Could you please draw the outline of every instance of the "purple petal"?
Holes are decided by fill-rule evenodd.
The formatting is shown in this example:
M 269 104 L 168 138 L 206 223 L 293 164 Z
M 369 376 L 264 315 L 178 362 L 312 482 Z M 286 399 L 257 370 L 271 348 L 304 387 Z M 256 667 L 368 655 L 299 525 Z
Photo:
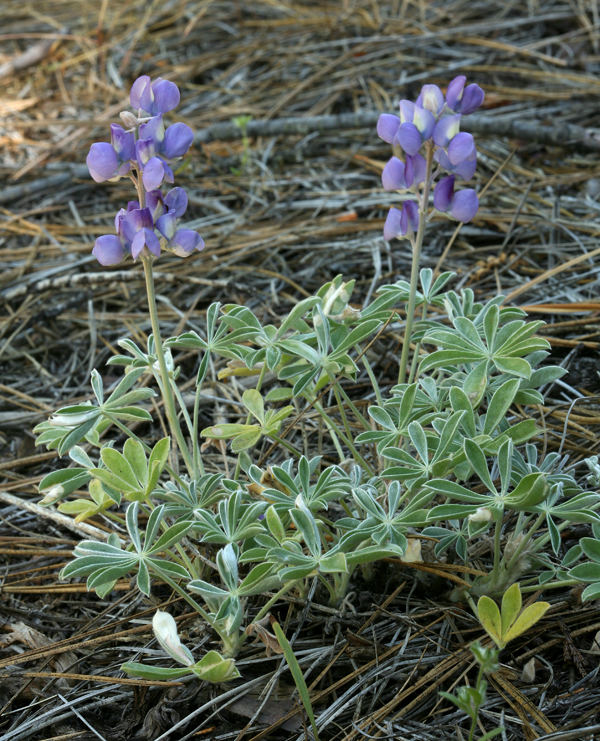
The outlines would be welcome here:
M 389 191 L 396 190 L 403 190 L 408 187 L 405 177 L 405 166 L 400 159 L 394 156 L 388 162 L 384 168 L 382 175 L 382 182 L 384 189 Z
M 483 102 L 485 97 L 484 91 L 475 83 L 468 85 L 463 94 L 461 104 L 461 113 L 464 115 L 469 115 L 479 108 Z
M 153 116 L 148 122 L 140 125 L 139 134 L 140 139 L 151 139 L 156 149 L 163 142 L 165 135 L 165 130 L 163 122 L 162 115 Z
M 115 230 L 119 235 L 120 223 L 121 225 L 121 220 L 126 214 L 126 213 L 125 209 L 121 208 L 117 213 L 115 216 L 114 225 L 115 223 Z
M 408 224 L 407 224 L 413 232 L 417 232 L 419 224 L 419 210 L 417 205 L 414 201 L 406 200 L 403 205 L 403 211 L 406 215 Z
M 159 189 L 156 189 L 146 193 L 146 205 L 150 210 L 155 221 L 166 212 L 164 199 L 162 193 Z
M 147 228 L 142 228 L 136 235 L 132 243 L 131 249 L 133 258 L 137 259 L 143 251 L 145 247 L 158 257 L 160 254 L 160 243 L 153 231 Z
M 142 211 L 141 209 L 128 211 L 121 219 L 120 222 L 120 231 L 125 241 L 130 244 L 133 241 L 137 234 L 144 227 Z
M 473 219 L 477 212 L 479 205 L 478 197 L 473 189 L 465 189 L 455 193 L 452 205 L 450 212 L 452 217 L 463 223 L 468 223 Z
M 384 240 L 389 241 L 401 235 L 401 218 L 402 214 L 401 211 L 395 208 L 391 208 L 387 216 L 384 226 Z
M 154 229 L 154 224 L 150 208 L 146 207 L 140 210 L 141 224 L 143 228 Z
M 442 92 L 438 86 L 433 84 L 427 84 L 429 85 L 424 85 L 415 104 L 431 112 L 435 117 L 439 114 L 443 107 L 444 103 L 444 97 Z
M 415 105 L 413 102 L 406 100 L 401 100 L 399 105 L 400 113 L 400 117 L 401 123 L 413 123 Z
M 423 141 L 431 137 L 435 127 L 435 118 L 431 112 L 416 105 L 415 108 L 413 123 L 419 131 Z
M 406 155 L 405 172 L 405 177 L 406 187 L 409 188 L 413 185 L 414 177 L 414 170 L 413 163 L 412 159 L 410 155 Z
M 400 124 L 400 122 L 397 116 L 389 114 L 381 114 L 377 123 L 377 135 L 389 144 L 393 144 L 394 138 L 398 131 Z
M 141 139 L 136 142 L 136 158 L 141 169 L 156 154 L 154 145 L 151 139 Z
M 126 253 L 121 242 L 117 236 L 111 235 L 105 235 L 96 239 L 92 253 L 101 265 L 106 266 L 119 264 L 124 258 Z
M 409 161 L 413 171 L 413 184 L 419 184 L 425 181 L 426 175 L 426 161 L 424 157 L 418 153 L 414 155 L 407 155 L 407 160 L 406 164 L 408 169 Z
M 435 144 L 440 147 L 446 148 L 452 139 L 459 133 L 460 115 L 456 115 L 443 118 L 436 123 L 433 133 L 433 139 Z
M 171 240 L 174 236 L 176 232 L 176 216 L 174 211 L 170 211 L 158 219 L 156 223 L 156 227 L 161 234 L 168 240 Z
M 183 123 L 179 122 L 172 125 L 166 129 L 163 147 L 163 151 L 168 160 L 184 156 L 189 149 L 193 141 L 193 132 L 190 127 Z
M 137 109 L 141 108 L 141 101 L 140 103 L 141 96 L 146 86 L 150 86 L 151 80 L 149 76 L 144 75 L 136 79 L 132 86 L 130 94 L 130 101 L 133 108 Z
M 454 168 L 454 173 L 466 181 L 470 180 L 473 176 L 475 172 L 477 164 L 477 153 L 474 147 L 472 153 L 459 165 Z
M 453 79 L 448 85 L 446 95 L 446 102 L 449 108 L 454 111 L 458 110 L 463 95 L 463 91 L 466 80 L 465 75 L 460 75 Z
M 185 214 L 188 204 L 188 197 L 186 192 L 183 188 L 175 187 L 168 192 L 164 199 L 165 204 L 170 211 L 174 211 L 177 218 L 179 218 Z
M 421 134 L 414 124 L 410 123 L 402 123 L 398 132 L 398 139 L 400 144 L 406 153 L 410 155 L 414 155 L 417 154 L 422 144 Z
M 106 142 L 99 142 L 91 145 L 86 161 L 91 177 L 97 182 L 103 182 L 115 176 L 119 165 L 118 157 L 112 145 Z
M 180 101 L 180 93 L 176 84 L 172 82 L 158 78 L 152 86 L 154 101 L 153 110 L 149 111 L 152 114 L 169 112 L 178 106 Z
M 179 229 L 171 241 L 170 246 L 174 248 L 174 253 L 181 257 L 187 257 L 194 249 L 201 251 L 205 246 L 204 242 L 198 233 L 189 229 Z
M 458 165 L 460 164 L 469 157 L 475 147 L 473 136 L 471 134 L 464 132 L 459 132 L 452 140 L 448 146 L 448 158 L 453 165 Z
M 446 212 L 449 208 L 452 202 L 455 178 L 453 174 L 451 176 L 444 178 L 437 183 L 434 192 L 434 208 L 441 212 Z
M 159 157 L 153 157 L 143 166 L 142 178 L 143 184 L 146 191 L 151 191 L 160 187 L 165 177 L 165 168 L 164 163 Z
M 126 132 L 124 128 L 117 124 L 111 124 L 111 143 L 121 161 L 126 162 L 135 158 L 135 139 L 133 133 L 130 132 Z
M 174 175 L 172 170 L 168 164 L 167 162 L 163 162 L 164 176 L 165 181 L 171 184 L 174 182 Z

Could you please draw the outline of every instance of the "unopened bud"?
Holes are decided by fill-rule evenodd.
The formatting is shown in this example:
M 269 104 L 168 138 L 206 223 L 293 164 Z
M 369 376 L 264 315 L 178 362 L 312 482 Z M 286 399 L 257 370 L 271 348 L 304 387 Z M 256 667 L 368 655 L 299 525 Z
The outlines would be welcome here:
M 132 129 L 136 127 L 138 123 L 138 119 L 135 115 L 128 111 L 123 111 L 120 113 L 120 117 L 124 124 L 126 129 Z
M 170 614 L 163 611 L 157 610 L 154 616 L 152 624 L 155 637 L 163 649 L 177 662 L 185 666 L 193 666 L 195 662 L 191 653 L 181 642 L 178 635 L 177 628 L 174 618 Z
M 536 674 L 536 659 L 532 657 L 524 666 L 522 672 L 522 681 L 529 684 L 533 684 L 535 682 Z

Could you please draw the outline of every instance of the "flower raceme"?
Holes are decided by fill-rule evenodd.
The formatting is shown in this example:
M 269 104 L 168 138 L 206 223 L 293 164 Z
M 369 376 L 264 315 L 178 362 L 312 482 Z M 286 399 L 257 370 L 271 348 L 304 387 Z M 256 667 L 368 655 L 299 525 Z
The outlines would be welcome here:
M 436 190 L 437 196 L 434 200 L 434 208 L 463 223 L 470 221 L 477 213 L 478 201 L 475 191 L 471 189 L 454 192 L 455 177 L 466 181 L 473 177 L 477 162 L 477 152 L 472 134 L 460 131 L 461 116 L 472 114 L 484 101 L 484 92 L 477 84 L 471 84 L 465 87 L 466 78 L 460 75 L 449 84 L 445 96 L 437 85 L 424 85 L 416 101 L 400 100 L 400 116 L 381 114 L 377 126 L 378 135 L 395 148 L 395 154 L 386 165 L 382 174 L 382 183 L 385 190 L 412 191 L 418 195 L 420 185 L 433 179 L 431 171 L 427 171 L 426 160 L 420 152 L 433 152 L 433 161 L 439 166 L 438 171 L 446 171 L 449 176 L 440 182 Z M 394 209 L 388 214 L 383 236 L 388 240 L 393 237 L 411 237 L 414 231 L 410 225 L 418 215 L 415 204 L 407 201 L 409 211 Z M 404 151 L 404 163 L 397 155 L 399 150 Z M 428 204 L 421 204 L 424 213 Z
M 174 175 L 171 165 L 186 155 L 193 141 L 193 132 L 186 124 L 179 122 L 165 128 L 162 116 L 179 105 L 180 94 L 176 84 L 159 78 L 154 82 L 147 76 L 142 76 L 133 83 L 130 96 L 132 106 L 138 111 L 137 116 L 125 110 L 120 116 L 128 130 L 117 124 L 111 124 L 111 142 L 99 142 L 92 144 L 86 160 L 91 176 L 96 182 L 113 181 L 136 172 L 140 201 L 130 201 L 126 209 L 120 209 L 115 219 L 115 235 L 102 235 L 96 241 L 92 252 L 103 266 L 117 265 L 129 254 L 135 259 L 141 256 L 159 257 L 162 248 L 182 258 L 204 248 L 204 242 L 197 233 L 189 229 L 177 229 L 177 220 L 185 214 L 188 201 L 185 191 L 179 187 L 172 188 L 165 196 L 160 189 L 164 182 L 174 184 Z

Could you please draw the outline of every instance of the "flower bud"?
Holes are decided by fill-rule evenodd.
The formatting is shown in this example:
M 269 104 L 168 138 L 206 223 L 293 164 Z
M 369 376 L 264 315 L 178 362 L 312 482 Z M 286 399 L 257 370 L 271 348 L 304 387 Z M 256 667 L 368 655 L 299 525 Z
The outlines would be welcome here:
M 133 129 L 138 125 L 138 120 L 136 116 L 132 113 L 128 111 L 122 111 L 120 114 L 120 118 L 127 129 Z
M 421 541 L 417 538 L 407 538 L 407 547 L 401 560 L 405 563 L 422 563 L 421 550 Z
M 191 653 L 181 642 L 178 635 L 177 628 L 174 618 L 168 613 L 158 610 L 155 614 L 152 622 L 154 634 L 161 647 L 176 661 L 185 666 L 193 666 L 195 662 Z

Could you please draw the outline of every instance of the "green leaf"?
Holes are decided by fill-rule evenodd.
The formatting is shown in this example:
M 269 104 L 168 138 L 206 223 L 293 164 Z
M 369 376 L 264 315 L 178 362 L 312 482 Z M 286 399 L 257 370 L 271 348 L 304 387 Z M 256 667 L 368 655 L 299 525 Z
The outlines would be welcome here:
M 250 389 L 245 391 L 242 397 L 242 400 L 245 406 L 260 423 L 264 426 L 265 420 L 264 401 L 259 391 L 255 389 Z
M 506 502 L 512 509 L 528 509 L 542 502 L 545 498 L 549 490 L 544 474 L 539 472 L 526 475 L 517 486 L 506 498 Z
M 359 343 L 364 339 L 371 334 L 380 326 L 381 322 L 375 319 L 362 321 L 360 325 L 356 327 L 349 334 L 336 348 L 334 352 L 329 356 L 332 358 L 338 358 Z
M 501 623 L 503 636 L 508 632 L 516 620 L 521 610 L 522 604 L 522 599 L 519 584 L 514 582 L 503 595 L 501 609 Z
M 286 660 L 290 669 L 301 699 L 310 720 L 315 741 L 319 741 L 318 732 L 308 689 L 300 667 L 294 654 L 292 648 L 279 624 L 276 620 L 271 619 L 272 626 L 278 641 L 283 651 Z
M 476 365 L 466 378 L 463 385 L 463 389 L 468 398 L 472 408 L 477 408 L 481 402 L 487 389 L 488 383 L 488 361 L 484 360 Z
M 502 621 L 500 611 L 494 601 L 485 595 L 479 598 L 477 608 L 479 620 L 482 626 L 499 647 L 503 649 L 502 634 Z
M 148 479 L 148 466 L 145 452 L 143 446 L 140 442 L 130 438 L 125 442 L 123 450 L 124 457 L 130 465 L 136 478 L 145 489 L 147 487 Z
M 502 384 L 495 392 L 490 402 L 486 415 L 483 433 L 490 436 L 504 418 L 519 388 L 520 383 L 519 379 L 511 379 Z
M 241 677 L 232 658 L 225 659 L 217 652 L 213 650 L 208 652 L 204 657 L 191 668 L 194 674 L 200 679 L 213 683 L 219 683 L 228 681 Z
M 541 619 L 550 608 L 550 604 L 545 602 L 536 602 L 525 609 L 520 615 L 509 630 L 503 634 L 503 639 L 505 645 L 515 638 L 524 633 L 531 627 Z
M 188 675 L 192 673 L 192 667 L 170 668 L 166 668 L 155 666 L 148 666 L 140 663 L 132 662 L 126 662 L 121 666 L 121 670 L 131 676 L 149 680 L 167 681 L 179 678 Z
M 232 452 L 237 453 L 248 449 L 254 446 L 259 441 L 262 434 L 262 430 L 256 426 L 254 430 L 237 436 L 232 442 L 231 447 Z
M 158 441 L 151 452 L 148 465 L 149 471 L 149 477 L 146 486 L 146 491 L 147 495 L 152 494 L 158 482 L 160 475 L 166 464 L 170 450 L 170 437 L 165 437 Z
M 132 468 L 125 456 L 112 448 L 104 447 L 101 451 L 101 457 L 108 470 L 121 480 L 126 486 L 123 491 L 131 490 L 134 491 L 138 490 L 140 486 Z
M 499 371 L 524 378 L 529 380 L 531 373 L 531 367 L 529 363 L 521 358 L 516 358 L 500 357 L 494 356 L 493 361 Z
M 329 554 L 321 557 L 319 561 L 319 570 L 324 573 L 347 573 L 348 571 L 345 553 L 338 552 L 333 554 Z

